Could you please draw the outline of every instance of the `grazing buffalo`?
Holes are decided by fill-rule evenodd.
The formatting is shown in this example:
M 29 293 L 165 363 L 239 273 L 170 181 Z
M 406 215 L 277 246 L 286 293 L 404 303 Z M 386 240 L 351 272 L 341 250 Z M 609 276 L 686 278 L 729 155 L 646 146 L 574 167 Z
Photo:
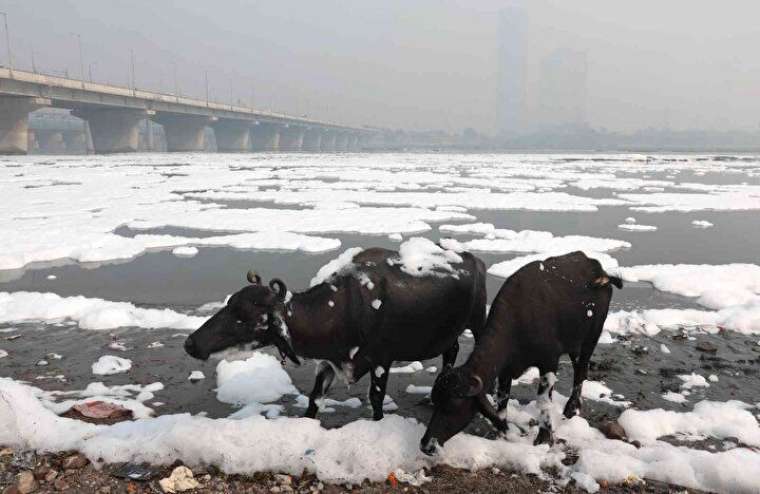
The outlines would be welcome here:
M 569 418 L 580 410 L 582 385 L 587 376 L 589 362 L 603 328 L 612 295 L 611 283 L 621 289 L 623 281 L 605 273 L 600 263 L 580 251 L 529 263 L 507 278 L 494 300 L 483 332 L 466 363 L 458 368 L 444 369 L 438 377 L 431 393 L 435 410 L 420 445 L 422 452 L 432 454 L 450 438 L 459 432 L 480 412 L 502 433 L 507 430 L 506 413 L 512 379 L 519 377 L 530 367 L 537 367 L 541 375 L 538 391 L 539 430 L 535 443 L 552 443 L 552 427 L 550 414 L 551 398 L 560 356 L 568 353 L 573 365 L 573 386 L 571 395 L 564 410 L 564 415 Z M 493 408 L 485 393 L 492 389 L 498 376 L 497 410 Z
M 375 421 L 381 419 L 389 368 L 394 361 L 411 361 L 428 359 L 443 355 L 443 369 L 453 367 L 459 347 L 456 338 L 468 327 L 478 337 L 485 323 L 486 311 L 485 267 L 482 261 L 469 253 L 448 251 L 425 239 L 412 239 L 401 246 L 400 253 L 380 248 L 367 249 L 345 259 L 344 265 L 327 265 L 338 270 L 305 292 L 290 294 L 281 280 L 273 279 L 266 286 L 254 272 L 248 272 L 249 285 L 232 295 L 224 307 L 186 339 L 185 346 L 187 353 L 196 358 L 207 359 L 212 353 L 243 344 L 251 344 L 252 348 L 275 345 L 282 356 L 299 365 L 299 356 L 319 360 L 316 378 L 305 416 L 316 417 L 319 401 L 324 397 L 337 374 L 352 384 L 371 370 L 370 400 Z

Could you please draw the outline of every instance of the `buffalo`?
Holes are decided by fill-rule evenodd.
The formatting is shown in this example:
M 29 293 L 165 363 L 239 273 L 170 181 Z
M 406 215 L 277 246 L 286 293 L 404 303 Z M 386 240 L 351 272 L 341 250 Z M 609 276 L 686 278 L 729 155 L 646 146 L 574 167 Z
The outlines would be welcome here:
M 274 345 L 283 358 L 299 365 L 301 357 L 318 360 L 316 377 L 305 416 L 315 418 L 320 400 L 327 394 L 336 374 L 351 384 L 370 372 L 371 379 L 369 397 L 375 421 L 381 419 L 389 369 L 394 361 L 411 361 L 428 359 L 443 355 L 443 372 L 453 366 L 458 352 L 458 337 L 468 327 L 478 339 L 485 323 L 486 311 L 485 267 L 482 261 L 469 253 L 446 250 L 425 239 L 417 238 L 401 245 L 400 252 L 379 248 L 369 248 L 353 255 L 330 276 L 301 293 L 289 293 L 283 280 L 275 279 L 264 285 L 259 275 L 250 271 L 247 277 L 250 284 L 231 296 L 225 306 L 188 337 L 185 343 L 185 351 L 193 357 L 206 360 L 213 353 L 241 345 L 249 345 L 253 348 Z
M 512 379 L 519 377 L 530 367 L 537 367 L 541 375 L 538 389 L 539 429 L 535 444 L 552 443 L 551 398 L 560 356 L 568 353 L 573 365 L 573 383 L 572 392 L 564 409 L 564 416 L 569 418 L 580 411 L 582 385 L 587 376 L 589 362 L 603 328 L 612 295 L 612 285 L 622 289 L 622 282 L 619 278 L 608 275 L 597 260 L 589 258 L 581 251 L 529 263 L 510 276 L 504 283 L 492 304 L 485 327 L 466 363 L 459 367 L 444 369 L 437 378 L 431 394 L 434 411 L 419 447 L 425 454 L 432 454 L 450 438 L 465 428 L 477 413 L 483 414 L 502 434 L 507 430 L 506 413 Z M 498 377 L 498 387 L 495 410 L 485 393 L 493 388 Z

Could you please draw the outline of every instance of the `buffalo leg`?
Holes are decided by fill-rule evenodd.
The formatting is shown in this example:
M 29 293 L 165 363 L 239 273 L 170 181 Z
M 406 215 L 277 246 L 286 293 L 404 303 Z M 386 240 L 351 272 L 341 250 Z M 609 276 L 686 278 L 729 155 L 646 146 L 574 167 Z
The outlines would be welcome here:
M 551 415 L 551 402 L 552 392 L 557 379 L 554 370 L 546 372 L 542 372 L 539 385 L 537 403 L 539 410 L 539 430 L 536 438 L 534 444 L 542 444 L 546 443 L 553 444 L 553 429 Z
M 500 374 L 498 380 L 498 386 L 496 398 L 497 406 L 497 412 L 500 418 L 506 421 L 508 403 L 510 396 L 512 381 L 510 373 L 506 371 Z
M 369 394 L 369 398 L 373 411 L 373 420 L 381 420 L 383 417 L 383 402 L 385 397 L 390 363 L 389 364 L 379 365 L 374 368 L 371 374 L 371 380 Z
M 309 404 L 304 416 L 308 418 L 315 418 L 319 407 L 318 402 L 325 396 L 333 381 L 335 374 L 332 365 L 325 361 L 321 361 L 318 365 L 314 386 L 309 396 Z
M 493 424 L 494 427 L 502 434 L 506 434 L 507 428 L 507 423 L 505 419 L 501 418 L 497 412 L 493 408 L 485 395 L 486 394 L 480 394 L 477 399 L 480 413 Z
M 442 354 L 442 358 L 443 368 L 452 367 L 455 363 L 458 354 L 459 348 L 459 344 L 456 340 L 451 347 Z
M 576 415 L 580 410 L 582 402 L 582 386 L 587 377 L 589 362 L 589 356 L 581 355 L 579 358 L 573 361 L 573 386 L 571 394 L 564 409 L 563 414 L 568 419 Z
M 582 403 L 582 386 L 587 377 L 590 360 L 597 343 L 603 327 L 600 325 L 590 338 L 586 339 L 581 347 L 581 351 L 577 359 L 573 359 L 573 388 L 570 396 L 564 409 L 563 414 L 566 418 L 571 418 L 580 411 Z

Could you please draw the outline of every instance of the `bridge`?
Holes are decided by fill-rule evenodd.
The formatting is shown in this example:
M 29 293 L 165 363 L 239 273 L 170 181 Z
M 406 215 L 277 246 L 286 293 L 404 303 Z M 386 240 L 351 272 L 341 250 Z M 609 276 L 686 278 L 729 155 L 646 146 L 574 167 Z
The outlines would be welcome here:
M 207 129 L 211 128 L 215 137 L 217 150 L 223 152 L 276 151 L 337 152 L 358 151 L 367 147 L 372 139 L 381 137 L 377 129 L 342 125 L 337 123 L 179 96 L 35 73 L 0 67 L 0 154 L 26 154 L 35 137 L 29 130 L 29 113 L 47 107 L 67 109 L 84 121 L 80 138 L 86 140 L 85 146 L 97 153 L 135 152 L 139 150 L 140 127 L 147 120 L 160 124 L 164 131 L 167 151 L 187 152 L 202 151 L 206 148 Z

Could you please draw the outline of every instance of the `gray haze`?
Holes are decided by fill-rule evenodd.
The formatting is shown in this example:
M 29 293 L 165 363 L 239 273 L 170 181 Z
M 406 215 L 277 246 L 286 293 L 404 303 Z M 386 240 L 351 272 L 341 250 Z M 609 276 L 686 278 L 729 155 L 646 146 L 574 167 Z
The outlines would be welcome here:
M 595 0 L 574 1 L 412 0 L 357 1 L 343 0 L 242 1 L 174 0 L 22 0 L 0 2 L 0 9 L 9 13 L 12 49 L 17 67 L 31 68 L 32 50 L 38 70 L 79 77 L 80 69 L 76 39 L 71 33 L 82 34 L 86 77 L 91 69 L 95 80 L 126 85 L 129 79 L 129 49 L 135 51 L 137 87 L 173 92 L 175 64 L 181 93 L 201 97 L 205 94 L 204 69 L 209 71 L 212 100 L 254 102 L 259 107 L 358 124 L 415 129 L 459 130 L 467 126 L 492 134 L 502 129 L 500 44 L 504 37 L 498 17 L 505 7 L 521 3 L 525 16 L 523 107 L 526 125 L 545 126 L 572 116 L 570 123 L 624 131 L 647 127 L 682 129 L 757 129 L 760 121 L 760 3 L 755 1 L 649 0 L 623 1 Z

